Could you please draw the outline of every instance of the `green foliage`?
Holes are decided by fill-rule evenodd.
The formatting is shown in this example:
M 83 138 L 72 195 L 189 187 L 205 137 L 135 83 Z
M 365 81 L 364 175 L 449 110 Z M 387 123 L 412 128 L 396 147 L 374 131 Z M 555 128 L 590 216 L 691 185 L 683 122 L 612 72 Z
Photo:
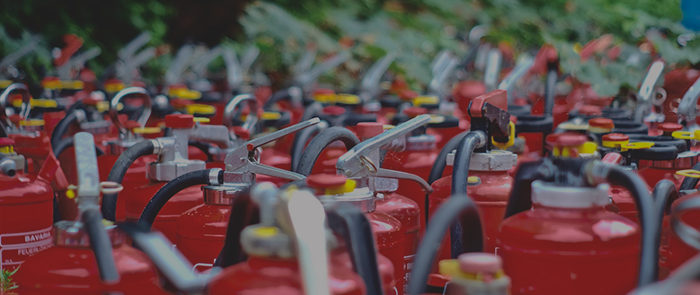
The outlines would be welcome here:
M 10 291 L 18 288 L 18 285 L 14 282 L 13 281 L 12 276 L 20 269 L 19 265 L 18 267 L 11 271 L 6 269 L 2 269 L 0 275 L 0 286 L 3 294 Z

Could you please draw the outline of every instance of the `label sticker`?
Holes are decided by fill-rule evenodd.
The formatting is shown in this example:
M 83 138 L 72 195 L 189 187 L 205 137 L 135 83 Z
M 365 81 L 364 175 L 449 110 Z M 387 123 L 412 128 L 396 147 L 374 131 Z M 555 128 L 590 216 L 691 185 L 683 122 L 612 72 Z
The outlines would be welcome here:
M 28 232 L 5 234 L 0 235 L 0 269 L 13 268 L 19 265 L 29 257 L 32 256 L 41 251 L 49 248 L 53 245 L 52 234 L 51 236 L 52 227 L 50 227 L 45 229 L 36 231 Z

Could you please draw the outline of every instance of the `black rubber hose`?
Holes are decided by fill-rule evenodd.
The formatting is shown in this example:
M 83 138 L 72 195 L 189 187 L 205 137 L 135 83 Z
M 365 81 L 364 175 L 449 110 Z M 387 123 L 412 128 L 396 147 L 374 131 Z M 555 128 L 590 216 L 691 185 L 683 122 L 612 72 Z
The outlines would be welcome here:
M 686 177 L 683 180 L 679 188 L 679 190 L 691 190 L 695 189 L 698 185 L 698 182 L 700 182 L 700 178 Z M 700 162 L 693 165 L 692 170 L 700 170 Z
M 212 146 L 209 144 L 204 142 L 196 141 L 188 141 L 188 146 L 191 146 L 196 148 L 202 151 L 207 157 L 207 162 L 212 162 L 213 160 L 213 156 L 209 150 Z
M 556 92 L 556 87 L 558 76 L 558 62 L 548 62 L 548 70 L 546 76 L 546 82 L 544 92 L 544 116 L 548 117 L 552 116 L 555 102 Z
M 174 195 L 183 190 L 192 186 L 201 185 L 212 185 L 220 183 L 223 183 L 223 170 L 219 168 L 215 168 L 209 169 L 195 171 L 184 174 L 170 181 L 161 188 L 151 199 L 144 209 L 138 221 L 138 223 L 143 225 L 145 228 L 150 229 L 158 214 L 163 207 Z M 210 178 L 211 171 L 218 170 L 218 177 L 213 184 Z
M 613 165 L 606 165 L 608 170 L 606 179 L 610 185 L 618 185 L 627 189 L 635 200 L 636 207 L 639 213 L 640 224 L 642 229 L 642 236 L 640 265 L 639 269 L 638 286 L 643 286 L 652 283 L 657 280 L 658 266 L 658 252 L 660 240 L 656 237 L 661 220 L 657 220 L 657 216 L 654 212 L 654 201 L 647 189 L 646 183 L 638 176 L 632 172 Z
M 553 171 L 554 167 L 551 167 L 551 162 L 542 159 L 537 161 L 520 163 L 515 175 L 514 178 L 504 216 L 504 220 L 514 215 L 532 209 L 531 190 L 532 182 L 536 180 L 540 180 L 547 177 L 543 173 L 547 171 Z
M 142 156 L 149 155 L 154 153 L 154 145 L 151 140 L 147 140 L 135 144 L 124 151 L 117 159 L 106 181 L 111 181 L 121 183 L 128 169 L 136 159 Z M 101 207 L 104 218 L 110 221 L 116 221 L 116 213 L 118 192 L 113 194 L 104 194 Z
M 465 131 L 452 138 L 445 144 L 439 153 L 431 169 L 427 182 L 432 185 L 433 182 L 442 177 L 442 176 L 447 165 L 446 160 L 448 154 L 457 148 L 459 144 L 462 140 L 470 131 Z M 425 208 L 429 208 L 429 194 L 426 194 L 425 201 Z M 430 215 L 428 210 L 425 211 L 426 222 L 429 221 Z
M 451 191 L 452 195 L 466 195 L 467 191 L 468 178 L 470 161 L 474 151 L 474 149 L 481 145 L 485 144 L 486 134 L 477 130 L 469 133 L 461 140 L 455 154 L 453 168 L 451 187 Z
M 78 118 L 75 114 L 75 111 L 69 111 L 67 115 L 58 122 L 54 128 L 52 132 L 50 142 L 51 140 L 51 145 L 55 150 L 55 148 L 63 138 L 63 137 L 68 131 L 71 125 L 75 122 L 77 122 Z
M 118 282 L 120 278 L 112 252 L 112 242 L 107 232 L 104 227 L 102 216 L 98 210 L 94 209 L 87 209 L 81 213 L 81 218 L 90 241 L 91 248 L 94 254 L 97 264 L 101 281 L 107 284 L 114 284 Z
M 274 93 L 271 96 L 265 103 L 263 106 L 263 110 L 267 110 L 277 103 L 277 102 L 281 100 L 290 98 L 291 96 L 289 92 L 289 88 L 285 88 Z
M 471 198 L 465 195 L 454 195 L 438 208 L 429 224 L 422 240 L 418 247 L 410 277 L 409 285 L 407 294 L 415 295 L 424 294 L 428 277 L 434 263 L 435 257 L 440 248 L 444 234 L 459 215 L 462 232 L 462 252 L 481 252 L 483 249 L 483 240 L 481 223 L 477 207 L 474 203 Z
M 660 180 L 654 187 L 652 194 L 654 201 L 656 213 L 656 217 L 658 221 L 663 220 L 665 214 L 671 214 L 671 204 L 680 197 L 674 183 L 669 180 Z M 656 238 L 658 241 L 661 237 L 661 225 L 657 229 L 657 233 Z
M 57 145 L 52 145 L 54 154 L 57 158 L 67 149 L 74 146 L 74 141 L 73 137 L 69 137 L 63 139 L 59 141 Z M 95 147 L 96 156 L 101 156 L 105 154 L 103 150 L 96 146 Z
M 318 158 L 327 146 L 336 141 L 342 141 L 348 150 L 352 148 L 360 142 L 356 135 L 346 128 L 340 127 L 331 127 L 322 131 L 314 137 L 304 150 L 300 158 L 300 161 L 295 172 L 306 176 L 310 175 Z
M 240 242 L 240 238 L 242 231 L 249 225 L 260 223 L 259 208 L 250 195 L 250 187 L 244 190 L 236 193 L 232 206 L 223 247 L 213 266 L 225 268 L 244 261 L 247 259 Z
M 291 153 L 291 170 L 296 171 L 301 159 L 302 154 L 305 148 L 306 143 L 308 142 L 310 138 L 322 131 L 323 126 L 320 126 L 317 124 L 301 130 L 295 134 L 292 145 L 290 155 Z M 303 118 L 301 122 L 304 122 Z

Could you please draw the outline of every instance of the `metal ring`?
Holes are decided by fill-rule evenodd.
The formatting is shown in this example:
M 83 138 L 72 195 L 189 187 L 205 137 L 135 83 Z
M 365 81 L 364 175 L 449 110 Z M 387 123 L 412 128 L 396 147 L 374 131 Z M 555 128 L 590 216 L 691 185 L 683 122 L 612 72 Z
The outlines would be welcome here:
M 143 112 L 137 121 L 142 127 L 145 126 L 151 114 L 152 107 L 151 97 L 147 90 L 141 87 L 129 87 L 120 91 L 114 96 L 110 102 L 109 115 L 113 123 L 122 135 L 126 135 L 128 131 L 122 122 L 119 121 L 118 116 L 118 106 L 121 101 L 121 99 L 127 96 L 137 96 L 141 98 L 143 102 Z
M 694 178 L 700 178 L 700 171 L 691 169 L 686 169 L 688 170 L 682 170 L 676 171 L 676 174 L 687 177 Z
M 111 181 L 105 181 L 100 183 L 100 190 L 101 190 L 103 194 L 114 194 L 118 193 L 122 191 L 124 187 L 119 183 Z

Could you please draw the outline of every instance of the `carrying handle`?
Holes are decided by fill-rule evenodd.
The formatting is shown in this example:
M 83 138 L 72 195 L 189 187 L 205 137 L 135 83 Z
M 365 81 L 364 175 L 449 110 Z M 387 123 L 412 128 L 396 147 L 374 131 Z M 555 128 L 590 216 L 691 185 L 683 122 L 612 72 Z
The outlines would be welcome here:
M 523 77 L 529 70 L 534 64 L 534 58 L 527 56 L 523 56 L 518 59 L 514 68 L 501 82 L 498 87 L 498 89 L 507 91 L 508 103 L 510 104 L 514 104 L 515 97 L 514 96 L 512 90 L 519 79 Z
M 38 36 L 32 36 L 27 44 L 23 45 L 20 49 L 16 50 L 2 59 L 0 62 L 0 69 L 3 69 L 15 63 L 20 59 L 25 56 L 35 51 L 39 42 L 42 39 Z
M 677 112 L 680 117 L 681 124 L 685 125 L 685 130 L 693 131 L 687 128 L 692 125 L 696 125 L 695 119 L 696 117 L 698 99 L 700 98 L 700 78 L 698 78 L 686 92 L 682 98 L 679 104 Z
M 0 95 L 0 119 L 4 121 L 6 125 L 5 128 L 12 128 L 14 125 L 10 120 L 6 113 L 6 106 L 8 102 L 8 98 L 11 94 L 15 92 L 19 92 L 22 96 L 23 101 L 20 113 L 20 118 L 24 120 L 28 118 L 31 107 L 30 103 L 31 101 L 31 96 L 28 89 L 25 84 L 19 83 L 13 83 L 6 88 Z
M 189 63 L 191 57 L 194 53 L 194 48 L 190 45 L 183 45 L 177 53 L 175 58 L 168 69 L 165 74 L 165 79 L 166 85 L 172 85 L 178 83 L 179 79 Z
M 247 117 L 245 122 L 242 127 L 248 130 L 252 130 L 255 125 L 256 125 L 258 120 L 257 115 L 258 109 L 260 108 L 258 100 L 254 96 L 250 94 L 240 94 L 236 96 L 225 106 L 223 118 L 224 125 L 228 127 L 232 127 L 234 116 L 235 111 L 242 102 L 247 102 L 250 107 L 250 112 Z
M 655 92 L 656 86 L 663 72 L 665 65 L 663 61 L 655 61 L 650 67 L 644 80 L 643 81 L 638 94 L 638 104 L 634 114 L 634 122 L 643 122 L 644 118 L 649 110 L 647 109 L 652 102 L 652 97 Z
M 190 67 L 193 73 L 199 77 L 203 77 L 208 65 L 214 60 L 218 57 L 222 55 L 225 50 L 224 46 L 217 46 L 206 52 L 203 56 L 192 62 L 192 64 Z
M 122 98 L 129 96 L 136 96 L 142 99 L 143 103 L 143 110 L 141 115 L 137 121 L 141 126 L 145 126 L 151 114 L 152 108 L 152 103 L 150 95 L 146 89 L 139 87 L 128 87 L 120 91 L 111 99 L 110 103 L 109 116 L 121 135 L 126 135 L 128 131 L 122 122 L 118 119 L 118 106 Z
M 144 31 L 130 42 L 117 53 L 118 57 L 125 62 L 131 59 L 131 58 L 136 52 L 140 48 L 146 45 L 152 38 L 152 37 L 149 31 Z
M 502 53 L 498 48 L 494 48 L 489 50 L 486 62 L 486 66 L 484 74 L 484 83 L 486 87 L 487 91 L 493 91 L 497 89 L 498 81 L 500 77 L 502 58 Z
M 299 60 L 298 60 L 293 69 L 295 76 L 299 76 L 306 72 L 308 72 L 311 68 L 312 67 L 317 54 L 317 52 L 315 48 L 311 50 L 307 49 Z
M 241 64 L 240 62 L 241 68 L 243 73 L 249 73 L 250 70 L 252 66 L 257 59 L 260 54 L 260 49 L 256 46 L 251 44 L 247 47 L 245 52 L 242 58 L 241 59 Z
M 243 84 L 244 78 L 243 79 L 244 74 L 239 61 L 237 57 L 236 52 L 231 48 L 226 48 L 222 54 L 226 66 L 227 76 L 227 81 L 231 89 L 237 89 Z
M 391 65 L 395 59 L 395 55 L 393 53 L 389 53 L 378 60 L 372 65 L 364 75 L 363 79 L 361 80 L 360 89 L 368 92 L 372 95 L 375 95 L 377 93 L 381 79 L 384 74 L 388 69 Z
M 58 77 L 64 80 L 71 79 L 71 74 L 74 69 L 80 69 L 87 61 L 92 59 L 96 57 L 101 54 L 101 50 L 99 47 L 95 47 L 79 55 L 74 57 L 69 60 L 64 64 L 56 68 L 56 72 Z

